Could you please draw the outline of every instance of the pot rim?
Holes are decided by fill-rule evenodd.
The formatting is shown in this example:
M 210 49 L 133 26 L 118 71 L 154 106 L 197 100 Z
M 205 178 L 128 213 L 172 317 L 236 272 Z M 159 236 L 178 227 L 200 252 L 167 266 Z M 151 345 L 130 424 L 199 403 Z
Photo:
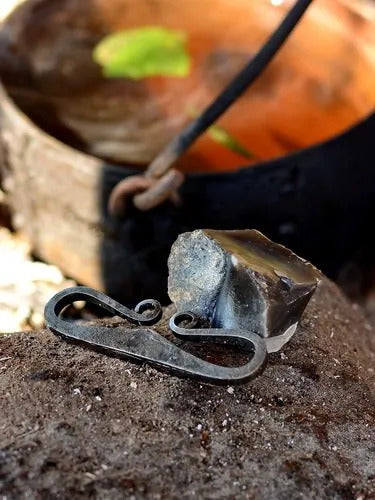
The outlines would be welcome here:
M 62 149 L 65 155 L 72 156 L 71 162 L 80 167 L 101 169 L 104 167 L 110 167 L 112 171 L 117 171 L 121 177 L 126 177 L 135 173 L 139 174 L 142 170 L 140 168 L 128 166 L 121 166 L 81 151 L 63 142 L 46 132 L 40 127 L 25 113 L 21 110 L 10 96 L 1 80 L 0 81 L 0 116 L 4 113 L 10 116 L 22 129 L 26 130 L 37 139 L 44 142 L 56 150 Z M 286 155 L 279 156 L 270 160 L 266 160 L 249 165 L 242 166 L 235 170 L 214 172 L 216 171 L 186 172 L 186 178 L 213 178 L 224 177 L 228 178 L 254 170 L 284 158 L 291 158 L 301 155 L 308 151 L 318 149 L 340 138 L 367 121 L 371 116 L 375 114 L 375 106 L 368 114 L 341 132 L 310 146 L 296 150 Z M 0 125 L 0 135 L 1 133 L 1 123 Z

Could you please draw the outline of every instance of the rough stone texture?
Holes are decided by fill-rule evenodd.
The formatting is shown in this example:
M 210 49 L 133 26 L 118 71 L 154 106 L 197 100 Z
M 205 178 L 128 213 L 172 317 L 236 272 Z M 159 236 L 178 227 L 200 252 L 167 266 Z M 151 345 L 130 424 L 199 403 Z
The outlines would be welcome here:
M 300 326 L 290 343 L 280 352 L 270 356 L 268 365 L 261 376 L 247 384 L 233 387 L 211 385 L 173 377 L 148 367 L 133 364 L 66 343 L 46 331 L 35 334 L 15 334 L 1 340 L 0 487 L 3 498 L 129 498 L 171 498 L 340 499 L 375 499 L 375 336 L 358 309 L 349 304 L 334 285 L 324 280 L 310 302 Z
M 190 311 L 210 321 L 212 326 L 224 328 L 249 330 L 265 337 L 279 336 L 299 320 L 321 277 L 321 273 L 309 263 L 284 246 L 275 243 L 258 231 L 249 229 L 224 231 L 220 230 L 202 229 L 180 235 L 172 247 L 168 262 L 169 271 L 168 284 L 168 293 L 179 312 Z
M 226 264 L 226 254 L 224 249 L 205 234 L 203 230 L 198 230 L 191 232 L 186 232 L 179 235 L 176 241 L 172 246 L 168 261 L 168 294 L 172 302 L 176 304 L 179 311 L 191 311 L 204 318 L 212 317 L 216 306 L 218 291 L 222 286 L 225 278 Z

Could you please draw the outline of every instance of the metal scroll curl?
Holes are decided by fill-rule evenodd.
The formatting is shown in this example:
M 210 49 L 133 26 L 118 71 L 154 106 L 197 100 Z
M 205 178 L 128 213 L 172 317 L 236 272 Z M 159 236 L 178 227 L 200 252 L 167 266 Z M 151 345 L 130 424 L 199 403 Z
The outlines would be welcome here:
M 177 374 L 214 382 L 239 382 L 247 380 L 257 375 L 264 365 L 267 355 L 266 341 L 255 333 L 240 329 L 198 328 L 199 319 L 192 313 L 177 313 L 170 320 L 170 329 L 178 338 L 196 342 L 203 341 L 230 345 L 242 348 L 252 357 L 245 365 L 231 367 L 223 366 L 211 363 L 191 354 L 173 343 L 154 330 L 144 327 L 156 324 L 162 316 L 162 308 L 158 302 L 151 299 L 143 301 L 132 310 L 120 304 L 104 294 L 86 287 L 73 287 L 57 294 L 46 304 L 45 317 L 47 325 L 53 333 L 67 340 L 84 344 L 92 348 L 117 356 L 146 362 Z M 87 324 L 74 322 L 62 316 L 64 309 L 76 301 L 85 301 L 101 307 L 112 314 L 139 325 L 135 328 L 123 327 L 109 327 L 98 324 Z M 186 326 L 181 326 L 182 321 Z

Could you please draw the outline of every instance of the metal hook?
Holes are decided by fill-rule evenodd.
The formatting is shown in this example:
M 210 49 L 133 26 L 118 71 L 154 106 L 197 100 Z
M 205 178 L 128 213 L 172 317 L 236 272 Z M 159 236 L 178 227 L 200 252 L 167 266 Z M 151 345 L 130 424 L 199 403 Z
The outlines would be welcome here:
M 162 315 L 162 308 L 159 302 L 153 299 L 148 299 L 141 302 L 132 310 L 126 307 L 102 293 L 87 287 L 79 286 L 66 289 L 56 294 L 47 304 L 45 308 L 45 319 L 49 328 L 57 332 L 59 328 L 64 328 L 67 334 L 77 327 L 70 322 L 59 317 L 59 316 L 66 307 L 77 301 L 85 301 L 96 305 L 134 324 L 147 325 L 152 325 L 159 321 Z M 145 316 L 143 312 L 148 309 L 154 310 L 153 314 Z
M 210 342 L 230 345 L 242 348 L 252 354 L 252 358 L 245 365 L 234 367 L 229 367 L 221 366 L 211 363 L 202 361 L 202 365 L 195 368 L 195 374 L 200 377 L 218 381 L 227 381 L 236 382 L 246 380 L 257 375 L 262 368 L 265 362 L 267 354 L 266 341 L 258 335 L 252 332 L 240 329 L 230 329 L 210 328 L 200 329 L 195 327 L 198 323 L 198 318 L 193 312 L 183 312 L 181 313 L 176 313 L 170 320 L 169 326 L 175 336 L 183 340 L 198 341 L 210 341 Z M 187 325 L 184 327 L 179 326 L 183 321 Z
M 76 301 L 83 300 L 97 305 L 120 317 L 141 325 L 153 325 L 161 318 L 162 309 L 158 301 L 152 299 L 139 302 L 134 311 L 129 309 L 100 292 L 84 287 L 74 287 L 58 293 L 47 303 L 45 310 L 45 319 L 48 327 L 56 334 L 70 340 L 87 344 L 94 348 L 123 357 L 146 361 L 158 366 L 167 368 L 177 373 L 211 381 L 222 382 L 229 381 L 233 382 L 246 380 L 258 373 L 265 362 L 267 351 L 264 339 L 254 333 L 241 330 L 219 329 L 193 329 L 199 320 L 193 313 L 177 313 L 170 319 L 170 328 L 177 337 L 195 341 L 208 341 L 233 345 L 242 347 L 252 354 L 252 359 L 244 365 L 237 367 L 224 367 L 203 360 L 185 351 L 151 329 L 141 328 L 134 329 L 121 327 L 114 328 L 98 325 L 82 325 L 64 319 L 60 315 L 66 307 Z M 187 329 L 179 326 L 182 322 L 188 320 Z M 153 313 L 149 315 L 144 315 L 145 309 L 152 309 Z

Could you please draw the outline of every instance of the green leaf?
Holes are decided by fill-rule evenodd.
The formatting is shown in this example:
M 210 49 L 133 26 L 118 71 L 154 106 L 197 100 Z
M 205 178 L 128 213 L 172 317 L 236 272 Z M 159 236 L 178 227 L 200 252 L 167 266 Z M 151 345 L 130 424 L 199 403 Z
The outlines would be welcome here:
M 248 159 L 257 159 L 256 155 L 249 150 L 222 127 L 216 124 L 214 124 L 208 128 L 207 133 L 211 139 L 217 143 L 238 154 Z M 200 114 L 198 110 L 194 107 L 188 106 L 185 112 L 191 117 L 196 118 Z
M 155 26 L 156 27 L 144 27 L 118 32 L 105 37 L 94 49 L 93 58 L 102 68 L 105 77 L 124 77 L 137 80 L 153 76 L 168 76 L 183 77 L 189 74 L 191 62 L 186 47 L 186 37 L 183 32 L 177 31 Z
M 216 142 L 222 145 L 228 149 L 248 159 L 255 158 L 254 154 L 250 151 L 223 128 L 218 125 L 212 125 L 208 130 L 209 136 Z

